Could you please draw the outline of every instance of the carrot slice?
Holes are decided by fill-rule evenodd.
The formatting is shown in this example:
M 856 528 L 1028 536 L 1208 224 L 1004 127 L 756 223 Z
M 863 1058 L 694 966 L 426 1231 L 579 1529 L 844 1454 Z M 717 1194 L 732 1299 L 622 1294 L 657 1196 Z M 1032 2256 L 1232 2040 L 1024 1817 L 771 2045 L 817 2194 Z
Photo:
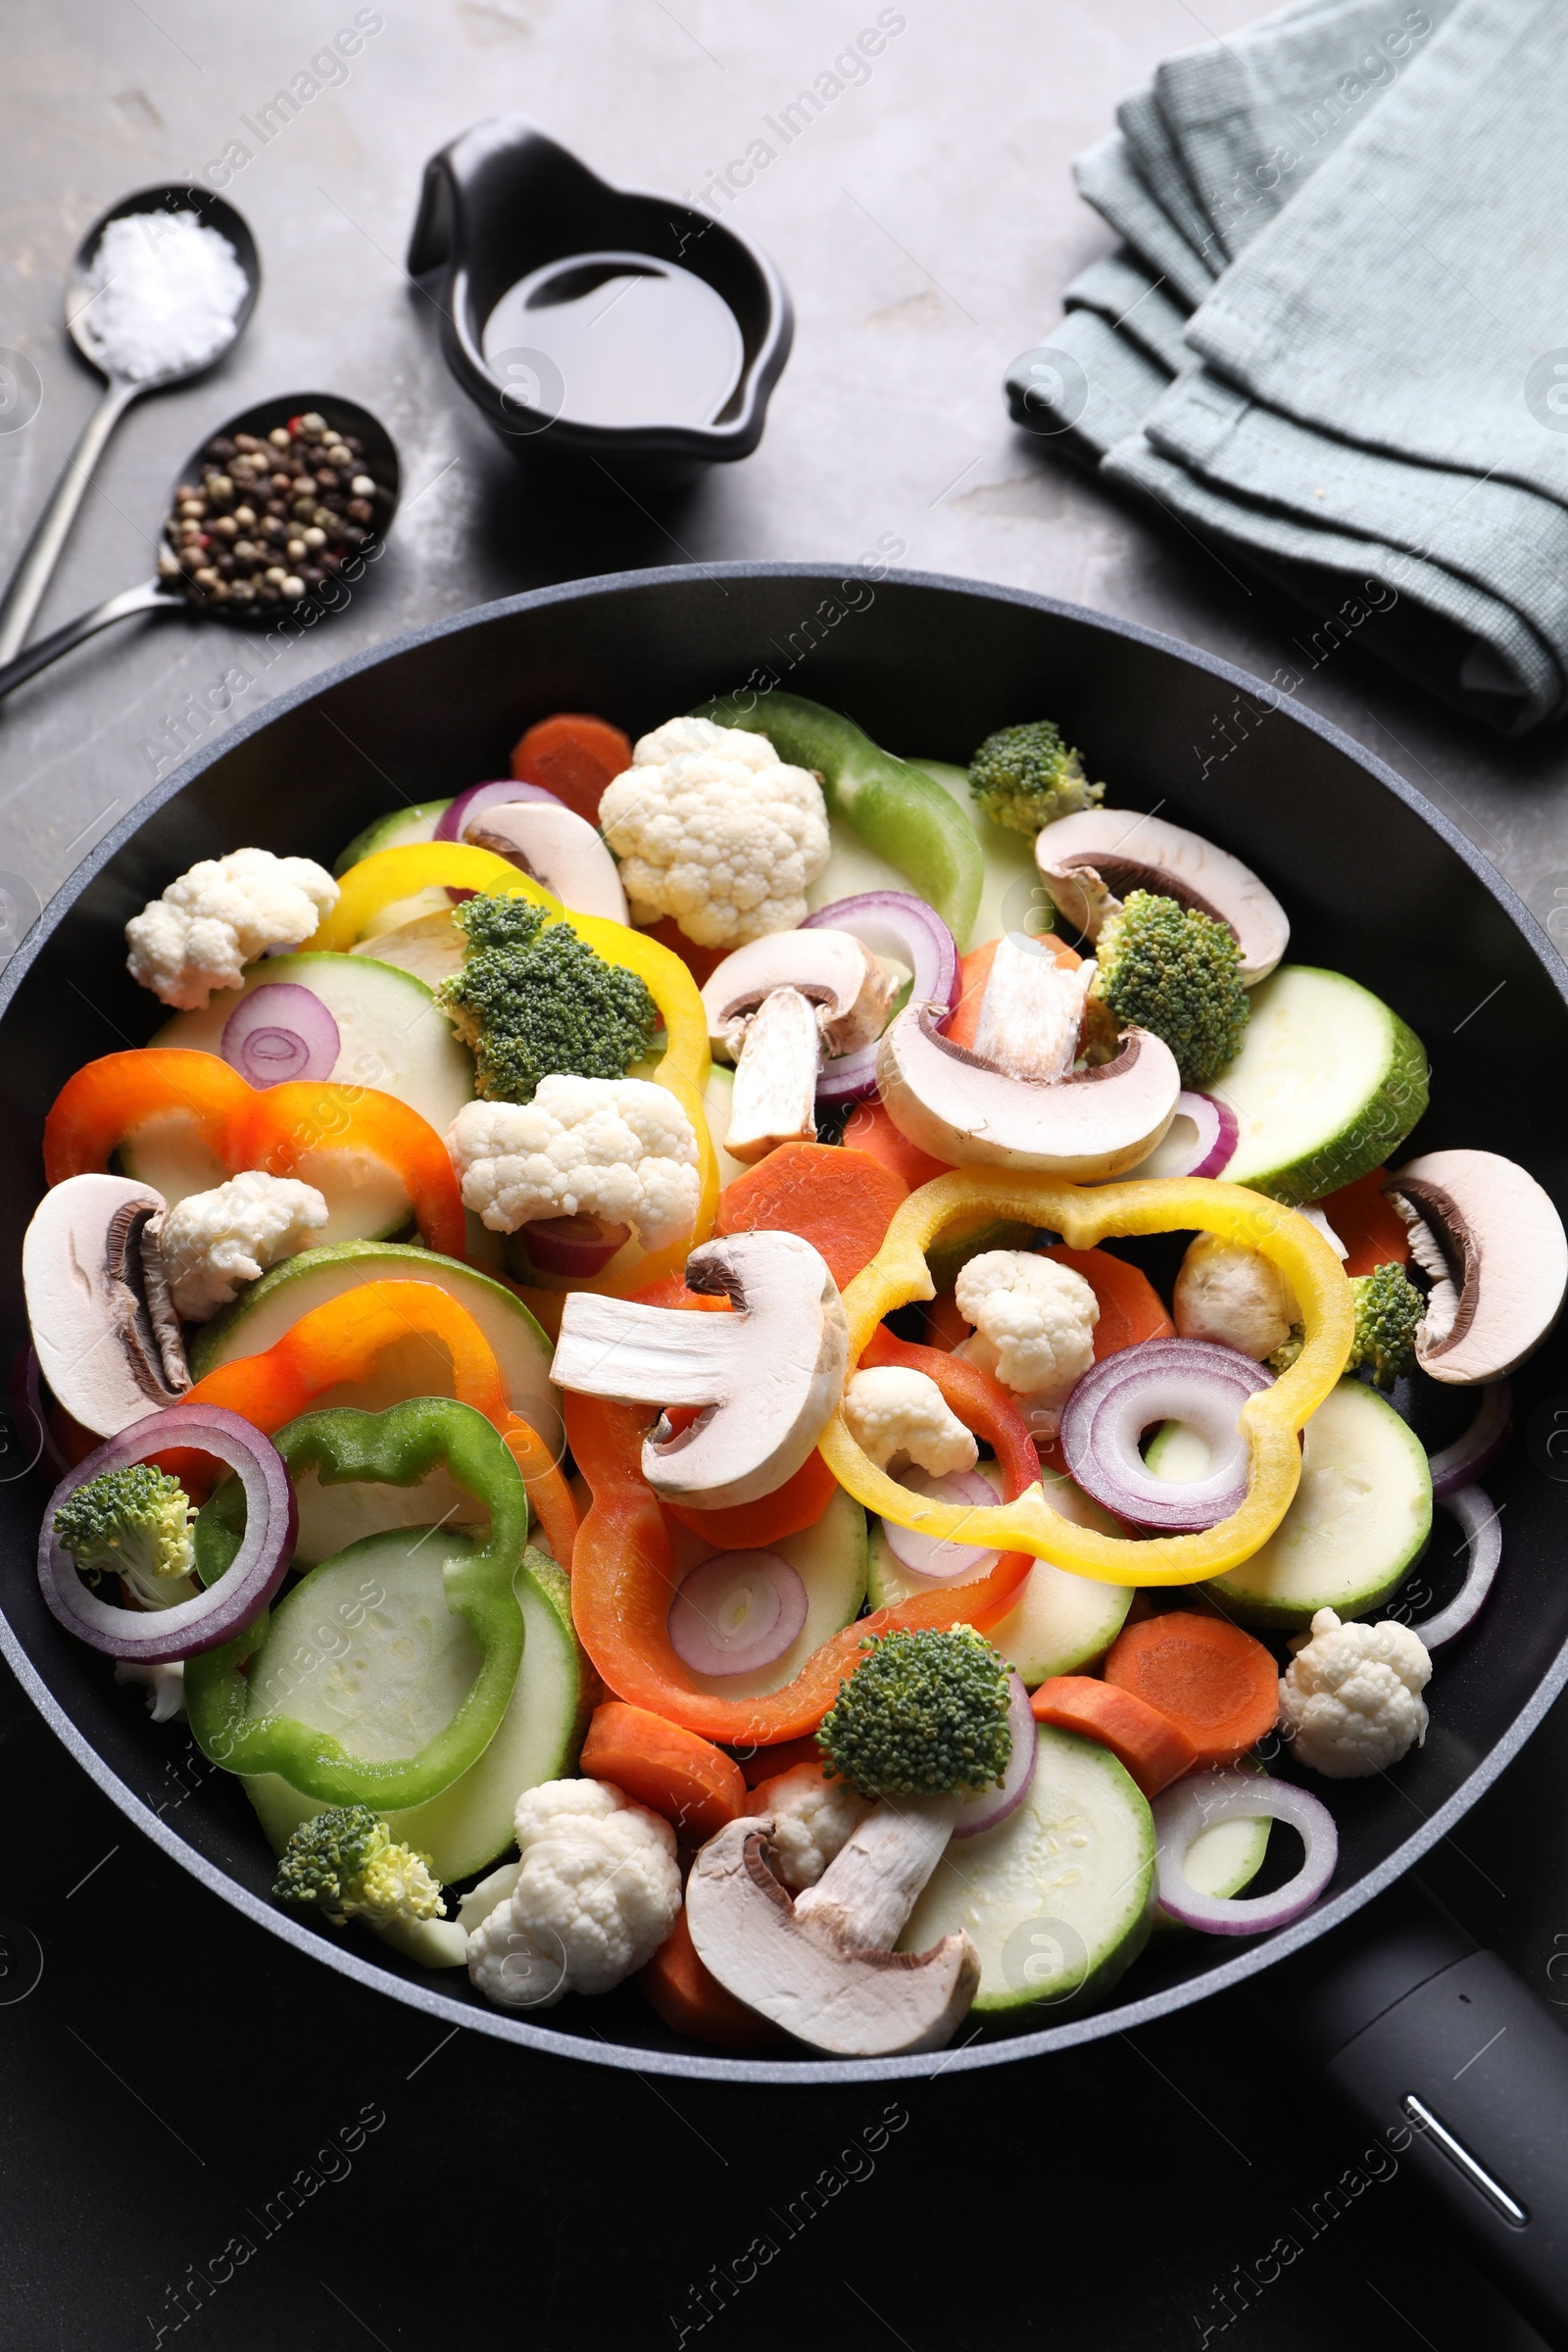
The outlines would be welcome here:
M 1079 1250 L 1055 1244 L 1042 1252 L 1083 1277 L 1094 1291 L 1101 1311 L 1094 1338 L 1095 1360 L 1149 1340 L 1174 1337 L 1174 1327 L 1156 1291 L 1139 1268 L 1103 1250 Z
M 582 1774 L 614 1784 L 633 1799 L 666 1818 L 689 1842 L 702 1842 L 746 1808 L 746 1781 L 734 1760 L 700 1736 L 643 1708 L 612 1699 L 595 1709 L 581 1753 Z
M 1348 1250 L 1343 1269 L 1348 1277 L 1363 1276 L 1385 1263 L 1406 1264 L 1410 1255 L 1406 1228 L 1382 1189 L 1388 1177 L 1387 1168 L 1380 1168 L 1327 1196 L 1318 1203 L 1332 1228 Z
M 578 713 L 557 713 L 529 727 L 514 749 L 511 765 L 513 778 L 548 789 L 590 823 L 597 823 L 599 802 L 607 785 L 632 765 L 632 743 L 619 729 L 595 716 Z
M 817 1524 L 837 1490 L 835 1479 L 819 1452 L 813 1451 L 802 1468 L 771 1494 L 752 1501 L 710 1510 L 665 1501 L 663 1508 L 679 1523 L 719 1549 L 760 1549 Z M 673 1428 L 678 1425 L 675 1411 L 668 1416 Z
M 739 2000 L 711 1975 L 696 1951 L 683 1906 L 666 1940 L 640 1973 L 638 1981 L 653 2010 L 672 2031 L 716 2046 L 737 2049 L 759 2046 L 781 2038 L 783 2031 Z
M 945 1033 L 952 1042 L 968 1050 L 973 1048 L 984 993 L 1001 940 L 997 939 L 983 944 L 962 958 L 960 970 L 960 993 L 958 1004 L 946 1025 Z M 1083 962 L 1078 954 L 1053 933 L 1039 935 L 1037 945 L 1053 950 L 1056 964 L 1070 971 Z
M 1196 1764 L 1208 1767 L 1231 1763 L 1276 1726 L 1279 1708 L 1279 1671 L 1273 1656 L 1261 1642 L 1224 1619 L 1174 1610 L 1126 1627 L 1108 1651 L 1103 1668 L 1105 1682 L 1138 1696 L 1187 1735 L 1196 1751 Z
M 929 1155 L 906 1138 L 893 1121 L 883 1102 L 879 1099 L 857 1103 L 846 1123 L 842 1139 L 843 1145 L 881 1162 L 911 1190 L 952 1171 L 951 1166 Z
M 1089 1676 L 1068 1675 L 1050 1678 L 1036 1689 L 1030 1703 L 1036 1720 L 1084 1735 L 1108 1748 L 1119 1759 L 1145 1796 L 1151 1798 L 1196 1764 L 1199 1752 L 1188 1733 L 1134 1692 Z
M 842 1290 L 877 1254 L 895 1212 L 908 1196 L 907 1184 L 878 1159 L 858 1150 L 797 1142 L 781 1145 L 720 1192 L 714 1229 L 719 1236 L 760 1230 L 790 1232 L 808 1242 L 818 1250 Z

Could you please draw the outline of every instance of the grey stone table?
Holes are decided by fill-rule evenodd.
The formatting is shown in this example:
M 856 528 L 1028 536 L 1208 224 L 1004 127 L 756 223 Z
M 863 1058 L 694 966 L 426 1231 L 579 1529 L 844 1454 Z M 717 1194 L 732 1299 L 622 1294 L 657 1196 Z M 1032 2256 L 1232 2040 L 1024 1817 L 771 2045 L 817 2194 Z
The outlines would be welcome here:
M 266 668 L 244 639 L 179 619 L 132 622 L 89 645 L 0 709 L 0 864 L 25 914 L 178 757 L 306 673 L 433 616 L 556 579 L 674 561 L 867 556 L 1031 587 L 1143 620 L 1265 674 L 1292 661 L 1308 701 L 1402 771 L 1466 830 L 1548 922 L 1568 902 L 1568 768 L 1558 733 L 1504 748 L 1343 649 L 1311 668 L 1299 617 L 1175 529 L 1155 530 L 1011 431 L 997 390 L 1004 365 L 1054 321 L 1060 285 L 1108 240 L 1072 195 L 1068 165 L 1160 54 L 1245 21 L 1240 2 L 907 0 L 868 74 L 833 66 L 877 9 L 869 0 L 435 0 L 286 1 L 243 13 L 195 0 L 8 0 L 0 95 L 0 345 L 29 359 L 44 388 L 36 416 L 0 438 L 0 568 L 8 570 L 95 393 L 60 330 L 62 271 L 86 223 L 122 191 L 218 166 L 264 253 L 264 295 L 244 343 L 210 379 L 132 410 L 89 492 L 39 627 L 148 574 L 163 496 L 187 451 L 231 411 L 280 390 L 331 389 L 373 406 L 401 444 L 407 489 L 391 551 L 348 611 Z M 1361 2165 L 1361 2141 L 1220 2003 L 1061 2064 L 912 2089 L 902 2102 L 803 2093 L 753 2100 L 519 2061 L 461 2034 L 451 2044 L 262 1940 L 131 1838 L 10 1687 L 0 1693 L 8 1916 L 32 1929 L 45 1958 L 36 1989 L 0 1975 L 6 2223 L 0 2265 L 0 2341 L 17 2352 L 192 2340 L 225 2348 L 404 2343 L 455 2327 L 553 2351 L 687 2342 L 1178 2348 L 1227 2336 L 1270 2346 L 1534 2345 L 1407 2187 Z M 612 178 L 696 193 L 759 139 L 773 150 L 729 211 L 777 259 L 797 302 L 797 342 L 759 455 L 656 511 L 616 492 L 569 509 L 531 486 L 454 393 L 436 350 L 433 310 L 401 270 L 422 159 L 468 122 L 505 107 L 528 112 Z M 1429 1875 L 1446 1898 L 1551 1996 L 1568 1948 L 1568 1721 L 1561 1710 Z M 824 74 L 845 86 L 788 144 L 764 124 Z M 1282 2232 L 1305 2251 L 1266 2291 L 1237 2283 Z M 742 2290 L 732 2282 L 760 2231 L 781 2250 Z M 781 2222 L 815 2180 L 831 2201 L 788 2236 Z M 341 75 L 325 45 L 357 20 L 364 44 Z M 1355 2201 L 1318 2202 L 1349 2171 Z

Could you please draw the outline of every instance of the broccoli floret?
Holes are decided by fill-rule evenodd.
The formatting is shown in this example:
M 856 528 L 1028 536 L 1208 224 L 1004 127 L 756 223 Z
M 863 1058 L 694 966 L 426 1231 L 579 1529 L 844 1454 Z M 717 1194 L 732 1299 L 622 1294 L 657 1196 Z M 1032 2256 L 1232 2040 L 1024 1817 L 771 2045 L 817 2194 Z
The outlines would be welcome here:
M 196 1595 L 192 1583 L 194 1508 L 177 1479 L 144 1462 L 106 1471 L 75 1489 L 54 1516 L 55 1535 L 80 1570 L 96 1581 L 103 1573 L 122 1576 L 144 1607 L 161 1609 Z
M 1413 1367 L 1415 1331 L 1426 1313 L 1427 1299 L 1398 1264 L 1386 1263 L 1365 1276 L 1351 1279 L 1354 1298 L 1354 1334 L 1348 1371 L 1369 1368 L 1377 1385 L 1386 1391 Z
M 1250 1000 L 1240 975 L 1239 948 L 1226 923 L 1160 895 L 1135 890 L 1103 925 L 1097 943 L 1098 974 L 1091 992 L 1092 1026 L 1102 1049 L 1112 1028 L 1141 1027 L 1163 1040 L 1175 1057 L 1184 1088 L 1206 1086 L 1237 1053 L 1250 1016 Z
M 969 787 L 982 812 L 999 825 L 1032 837 L 1047 824 L 1102 802 L 1105 786 L 1088 781 L 1079 753 L 1066 745 L 1054 723 L 1044 720 L 1006 727 L 986 738 L 972 759 L 968 772 Z
M 1264 1359 L 1267 1368 L 1277 1376 L 1291 1368 L 1300 1355 L 1305 1342 L 1304 1324 L 1294 1323 L 1286 1340 Z
M 547 910 L 519 896 L 504 893 L 482 893 L 460 905 L 454 911 L 453 920 L 466 937 L 467 956 L 491 949 L 530 947 L 547 925 Z
M 1008 1668 L 975 1629 L 961 1626 L 948 1631 L 897 1632 L 863 1639 L 861 1664 L 843 1683 L 816 1735 L 825 1767 L 865 1795 L 938 1794 L 984 1787 L 1004 1777 L 1011 1751 Z
M 301 1823 L 292 1833 L 280 1862 L 273 1896 L 299 1906 L 316 1906 L 336 1926 L 362 1916 L 374 1928 L 442 1917 L 442 1886 L 432 1874 L 428 1858 L 394 1840 L 385 1823 L 368 1806 L 358 1804 L 331 1808 Z
M 483 894 L 457 908 L 455 918 L 469 942 L 462 970 L 442 983 L 436 993 L 459 1037 L 476 1054 L 476 1091 L 491 1100 L 530 1102 L 543 1076 L 557 1074 L 618 1079 L 647 1054 L 660 1020 L 657 1004 L 640 975 L 598 956 L 564 921 L 548 925 L 543 911 L 520 898 Z

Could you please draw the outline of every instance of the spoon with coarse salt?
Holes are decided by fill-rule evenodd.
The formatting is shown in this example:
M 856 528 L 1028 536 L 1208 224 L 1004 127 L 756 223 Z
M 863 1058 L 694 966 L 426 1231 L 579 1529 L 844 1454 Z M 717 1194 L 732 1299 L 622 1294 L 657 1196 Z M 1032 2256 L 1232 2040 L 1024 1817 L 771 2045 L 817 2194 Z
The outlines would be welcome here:
M 79 353 L 107 378 L 105 390 L 76 441 L 0 604 L 0 662 L 9 662 L 23 645 L 59 558 L 88 481 L 121 416 L 135 398 L 189 380 L 215 365 L 242 333 L 256 302 L 262 272 L 253 236 L 238 212 L 211 192 L 182 182 L 143 189 L 122 199 L 93 223 L 77 248 L 66 283 L 66 326 Z

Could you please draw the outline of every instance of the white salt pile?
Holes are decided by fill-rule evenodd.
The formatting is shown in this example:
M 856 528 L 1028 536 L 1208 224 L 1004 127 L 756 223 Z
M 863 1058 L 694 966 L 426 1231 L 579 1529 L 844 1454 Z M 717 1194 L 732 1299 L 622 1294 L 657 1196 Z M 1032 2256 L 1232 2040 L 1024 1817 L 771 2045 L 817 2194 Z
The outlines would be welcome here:
M 105 226 L 87 274 L 92 297 L 83 321 L 84 337 L 95 360 L 110 374 L 140 381 L 202 366 L 227 343 L 249 283 L 228 240 L 190 212 L 154 212 L 118 218 Z

